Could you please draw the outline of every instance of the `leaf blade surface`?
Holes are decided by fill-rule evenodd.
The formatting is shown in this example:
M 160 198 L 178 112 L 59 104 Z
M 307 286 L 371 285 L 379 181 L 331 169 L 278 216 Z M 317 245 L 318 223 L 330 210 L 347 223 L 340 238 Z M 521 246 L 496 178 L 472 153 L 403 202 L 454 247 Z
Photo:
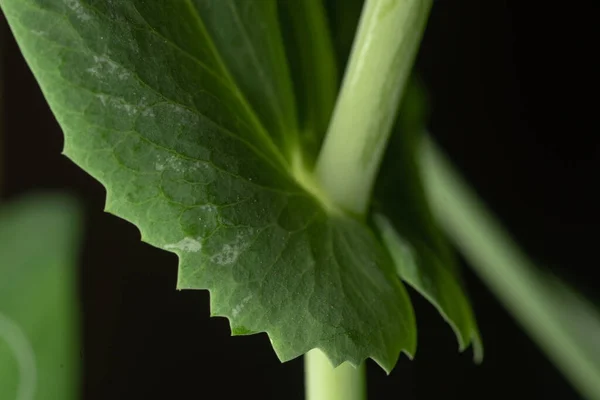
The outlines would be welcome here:
M 337 364 L 347 361 L 358 364 L 369 356 L 390 372 L 402 350 L 412 354 L 415 346 L 414 318 L 410 302 L 400 281 L 395 276 L 390 257 L 367 226 L 346 216 L 329 213 L 290 173 L 283 145 L 262 114 L 255 111 L 255 103 L 215 51 L 219 41 L 210 36 L 211 29 L 204 29 L 189 6 L 203 3 L 186 1 L 151 1 L 2 0 L 1 4 L 23 52 L 65 134 L 65 154 L 107 188 L 106 210 L 137 225 L 145 242 L 180 255 L 179 289 L 208 289 L 211 293 L 211 314 L 228 317 L 234 334 L 267 332 L 281 361 L 292 359 L 318 346 Z M 204 20 L 213 14 L 198 6 Z M 276 98 L 285 104 L 284 90 Z
M 434 220 L 426 197 L 420 169 L 417 159 L 419 139 L 424 131 L 426 112 L 426 101 L 424 91 L 417 81 L 413 80 L 408 86 L 399 114 L 398 120 L 387 151 L 377 183 L 374 223 L 393 259 L 398 275 L 432 304 L 451 327 L 457 337 L 460 352 L 472 344 L 474 361 L 479 362 L 483 359 L 483 347 L 474 314 L 462 284 L 460 274 L 454 255 L 445 238 Z

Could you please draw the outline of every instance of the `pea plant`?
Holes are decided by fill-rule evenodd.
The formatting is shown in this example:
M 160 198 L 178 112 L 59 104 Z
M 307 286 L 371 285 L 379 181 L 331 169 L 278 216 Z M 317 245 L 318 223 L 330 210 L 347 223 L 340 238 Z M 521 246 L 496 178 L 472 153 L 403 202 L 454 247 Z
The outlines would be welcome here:
M 574 307 L 586 315 L 586 324 L 600 324 L 594 310 L 557 280 L 537 273 L 468 188 L 426 133 L 425 92 L 411 71 L 433 0 L 280 0 L 0 0 L 3 10 L 22 51 L 65 135 L 64 154 L 107 188 L 106 211 L 136 224 L 144 242 L 179 255 L 178 289 L 208 289 L 212 315 L 228 318 L 233 336 L 266 333 L 281 362 L 305 355 L 307 400 L 365 399 L 364 363 L 369 357 L 389 373 L 401 355 L 415 356 L 417 331 L 412 305 L 404 285 L 409 285 L 431 302 L 455 332 L 460 351 L 472 346 L 475 363 L 483 359 L 483 345 L 448 237 L 466 257 L 478 273 L 583 393 L 600 399 L 597 340 L 566 320 Z M 360 11 L 360 20 L 352 18 L 352 7 Z

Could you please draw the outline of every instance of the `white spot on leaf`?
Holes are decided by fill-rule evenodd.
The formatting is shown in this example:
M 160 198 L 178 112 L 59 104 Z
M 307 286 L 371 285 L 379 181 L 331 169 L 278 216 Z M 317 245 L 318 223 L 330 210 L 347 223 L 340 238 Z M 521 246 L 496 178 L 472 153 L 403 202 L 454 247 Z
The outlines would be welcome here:
M 109 96 L 101 94 L 98 94 L 97 97 L 99 99 L 103 106 L 106 106 L 109 101 Z
M 228 244 L 224 244 L 219 252 L 215 254 L 211 257 L 211 261 L 219 265 L 227 265 L 232 264 L 237 261 L 237 260 L 240 255 L 250 244 L 246 239 L 246 234 L 242 233 L 239 233 L 234 241 Z
M 170 155 L 165 157 L 163 156 L 158 156 L 155 165 L 156 171 L 170 170 L 178 173 L 182 173 L 188 171 L 200 171 L 204 169 L 208 169 L 208 165 L 201 161 L 197 161 L 188 159 L 175 155 Z
M 81 4 L 79 0 L 65 0 L 65 4 L 72 10 L 77 18 L 82 21 L 88 21 L 92 18 L 91 16 L 85 9 Z
M 183 162 L 180 158 L 173 155 L 170 155 L 166 160 L 166 165 L 171 169 L 177 172 L 182 172 L 184 168 L 183 163 Z
M 197 240 L 190 237 L 187 237 L 176 243 L 172 244 L 167 244 L 163 247 L 167 250 L 177 250 L 185 252 L 191 252 L 195 253 L 200 251 L 202 248 L 202 244 Z
M 237 317 L 242 310 L 251 299 L 252 299 L 253 295 L 251 294 L 247 296 L 238 304 L 238 305 L 233 308 L 232 312 L 232 316 L 233 318 Z
M 140 105 L 131 104 L 126 102 L 120 98 L 105 94 L 96 94 L 96 96 L 101 103 L 103 107 L 111 108 L 112 111 L 116 110 L 125 112 L 128 116 L 134 117 L 138 115 L 141 110 Z
M 106 56 L 102 56 L 94 55 L 93 57 L 94 65 L 86 70 L 89 74 L 98 79 L 103 78 L 109 76 L 116 76 L 119 80 L 123 81 L 127 79 L 131 76 L 131 72 L 121 66 Z
M 155 117 L 155 115 L 152 109 L 150 108 L 146 108 L 142 113 L 143 116 L 148 117 Z
M 220 252 L 216 254 L 212 257 L 212 261 L 220 265 L 226 265 L 234 263 L 237 259 L 239 255 L 240 251 L 239 247 L 235 245 L 225 244 L 222 248 Z

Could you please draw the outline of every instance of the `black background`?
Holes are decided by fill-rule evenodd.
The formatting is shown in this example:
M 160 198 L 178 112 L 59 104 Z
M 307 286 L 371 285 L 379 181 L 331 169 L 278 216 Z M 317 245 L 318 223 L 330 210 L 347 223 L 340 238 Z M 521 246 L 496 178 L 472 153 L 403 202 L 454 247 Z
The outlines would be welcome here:
M 475 0 L 439 0 L 435 4 L 416 67 L 429 89 L 432 102 L 430 130 L 529 255 L 596 299 L 600 283 L 596 277 L 599 197 L 596 191 L 600 162 L 600 143 L 595 113 L 597 90 L 593 75 L 599 68 L 592 60 L 597 51 L 593 2 L 551 2 Z M 232 399 L 243 398 L 302 399 L 302 359 L 280 365 L 265 335 L 230 338 L 226 319 L 209 318 L 208 293 L 197 291 L 176 292 L 176 257 L 142 243 L 136 227 L 103 212 L 104 189 L 60 154 L 63 137 L 2 18 L 3 91 L 2 194 L 4 201 L 35 190 L 58 189 L 77 195 L 86 208 L 86 227 L 80 272 L 84 343 L 84 399 Z M 486 347 L 486 358 L 482 366 L 473 366 L 470 352 L 458 355 L 453 334 L 428 304 L 414 295 L 419 326 L 419 350 L 413 363 L 403 358 L 389 378 L 373 364 L 368 364 L 370 399 L 480 399 L 484 398 L 577 399 L 576 394 L 467 266 L 464 271 Z

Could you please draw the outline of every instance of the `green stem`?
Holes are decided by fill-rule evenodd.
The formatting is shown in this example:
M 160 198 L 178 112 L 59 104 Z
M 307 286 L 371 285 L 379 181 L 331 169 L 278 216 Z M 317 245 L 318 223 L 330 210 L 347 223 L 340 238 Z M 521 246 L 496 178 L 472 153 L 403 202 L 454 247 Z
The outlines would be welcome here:
M 365 215 L 376 176 L 414 60 L 433 0 L 366 0 L 339 96 L 337 100 L 331 122 L 316 164 L 316 174 L 319 189 L 317 193 L 322 193 L 338 207 L 356 215 Z M 366 398 L 365 365 L 356 368 L 346 363 L 334 369 L 327 357 L 316 348 L 305 355 L 306 400 L 362 400 Z
M 455 171 L 453 167 L 430 140 L 426 140 L 420 156 L 423 168 L 425 186 L 432 209 L 441 225 L 475 271 L 546 353 L 553 362 L 585 397 L 591 399 L 600 399 L 600 315 L 592 305 L 566 285 L 555 278 L 543 273 L 531 263 L 473 192 Z
M 318 349 L 313 349 L 305 355 L 305 374 L 306 400 L 362 400 L 366 398 L 366 390 L 365 367 L 363 363 L 358 369 L 347 363 L 345 363 L 334 369 L 326 355 Z
M 323 189 L 338 206 L 354 214 L 363 215 L 368 207 L 373 186 L 406 83 L 411 70 L 431 6 L 432 0 L 366 0 L 341 90 L 321 152 L 317 161 L 316 174 Z

